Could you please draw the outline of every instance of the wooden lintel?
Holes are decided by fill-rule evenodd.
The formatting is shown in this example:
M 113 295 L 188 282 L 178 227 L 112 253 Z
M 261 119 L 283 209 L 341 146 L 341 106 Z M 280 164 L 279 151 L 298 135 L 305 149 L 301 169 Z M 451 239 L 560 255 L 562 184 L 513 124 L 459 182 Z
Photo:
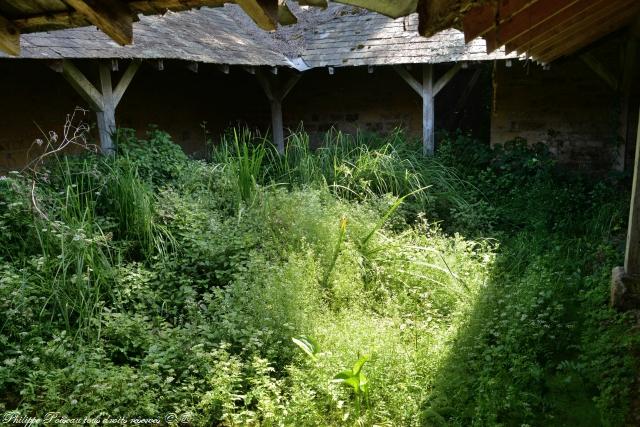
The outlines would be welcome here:
M 608 71 L 607 67 L 596 57 L 592 53 L 588 52 L 580 55 L 581 60 L 596 74 L 612 89 L 616 92 L 619 88 L 619 84 L 617 76 L 609 70 Z
M 135 75 L 139 68 L 141 64 L 141 62 L 137 60 L 133 60 L 128 66 L 124 73 L 120 79 L 116 87 L 113 91 L 113 99 L 114 107 L 118 106 L 124 94 Z
M 414 78 L 411 74 L 404 66 L 400 65 L 394 65 L 393 68 L 400 77 L 420 96 L 422 97 L 423 94 L 422 89 L 422 84 L 418 80 Z
M 6 52 L 8 55 L 16 56 L 20 54 L 20 32 L 18 28 L 9 20 L 0 15 L 0 51 Z
M 433 96 L 435 97 L 451 80 L 459 71 L 462 67 L 461 63 L 457 63 L 452 67 L 442 76 L 438 80 L 433 86 Z
M 133 36 L 133 15 L 127 4 L 119 0 L 111 0 L 107 2 L 95 0 L 66 0 L 64 1 L 76 10 L 76 11 L 85 16 L 87 20 L 96 26 L 116 42 L 121 45 L 131 44 Z
M 62 75 L 78 93 L 89 105 L 94 111 L 101 111 L 105 108 L 102 93 L 97 89 L 93 85 L 75 65 L 68 60 L 64 60 L 62 64 Z

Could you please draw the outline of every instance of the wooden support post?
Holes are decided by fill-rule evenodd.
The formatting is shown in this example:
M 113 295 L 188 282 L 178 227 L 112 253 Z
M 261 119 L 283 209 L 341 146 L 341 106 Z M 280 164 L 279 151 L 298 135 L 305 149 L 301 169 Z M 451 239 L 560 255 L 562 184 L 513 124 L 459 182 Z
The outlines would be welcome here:
M 422 115 L 423 127 L 423 154 L 426 156 L 430 156 L 434 154 L 435 145 L 434 128 L 434 107 L 433 84 L 433 66 L 430 64 L 424 64 L 422 70 L 422 91 L 423 111 Z
M 285 152 L 284 132 L 282 106 L 283 101 L 301 77 L 301 74 L 295 74 L 282 84 L 277 82 L 273 83 L 259 70 L 256 70 L 256 76 L 270 102 L 271 109 L 272 127 L 273 142 L 281 154 Z
M 614 163 L 613 168 L 619 171 L 624 171 L 625 167 L 626 153 L 626 147 L 629 142 L 630 136 L 630 130 L 629 121 L 631 90 L 633 82 L 637 48 L 638 44 L 637 39 L 631 30 L 625 47 L 623 68 L 620 83 L 620 113 L 619 134 L 620 138 Z
M 640 111 L 639 113 L 639 120 L 638 131 L 636 137 L 636 143 L 632 189 L 629 218 L 625 257 L 625 264 L 624 266 L 626 275 L 630 276 L 634 278 L 640 275 L 640 181 L 639 171 L 640 163 Z
M 612 307 L 622 310 L 637 309 L 640 305 L 640 181 L 639 171 L 640 165 L 640 121 L 639 123 L 636 144 L 632 189 L 626 246 L 624 266 L 614 268 L 612 274 L 610 303 Z
M 279 153 L 283 154 L 285 149 L 284 140 L 284 129 L 283 125 L 282 102 L 280 99 L 274 98 L 271 101 L 271 109 L 272 127 L 273 141 L 276 145 Z
M 434 110 L 434 98 L 451 80 L 463 66 L 461 63 L 457 63 L 450 69 L 434 84 L 433 79 L 433 64 L 422 64 L 422 83 L 415 79 L 409 71 L 403 66 L 397 65 L 392 67 L 400 76 L 422 99 L 423 110 L 422 113 L 423 135 L 423 154 L 429 156 L 434 154 L 435 146 L 434 126 L 435 121 Z
M 115 110 L 138 69 L 141 61 L 132 61 L 129 65 L 115 88 L 112 83 L 111 74 L 111 61 L 99 61 L 99 77 L 100 91 L 68 60 L 63 60 L 62 64 L 54 63 L 50 65 L 55 71 L 61 72 L 63 76 L 96 113 L 101 149 L 104 154 L 113 154 L 115 150 L 113 135 L 116 129 Z
M 99 64 L 99 76 L 101 91 L 103 102 L 103 107 L 102 111 L 97 111 L 97 123 L 101 148 L 103 154 L 111 155 L 115 153 L 115 146 L 113 139 L 116 130 L 115 113 L 115 108 L 112 83 L 111 78 L 111 71 L 109 65 L 102 61 Z

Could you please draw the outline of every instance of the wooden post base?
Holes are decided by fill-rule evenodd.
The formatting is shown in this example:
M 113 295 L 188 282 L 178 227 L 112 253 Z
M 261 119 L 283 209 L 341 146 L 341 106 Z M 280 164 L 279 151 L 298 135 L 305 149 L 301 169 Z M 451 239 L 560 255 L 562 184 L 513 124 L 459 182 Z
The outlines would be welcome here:
M 612 272 L 612 276 L 610 302 L 610 306 L 621 311 L 625 311 L 640 308 L 640 278 L 638 277 L 628 275 L 625 271 L 624 267 L 615 267 Z

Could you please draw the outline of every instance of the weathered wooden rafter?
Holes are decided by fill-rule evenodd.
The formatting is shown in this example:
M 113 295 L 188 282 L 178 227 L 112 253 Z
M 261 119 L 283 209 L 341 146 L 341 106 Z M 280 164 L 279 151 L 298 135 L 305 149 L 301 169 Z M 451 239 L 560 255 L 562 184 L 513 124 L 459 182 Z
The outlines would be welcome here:
M 92 24 L 101 30 L 120 45 L 126 45 L 131 43 L 133 38 L 133 16 L 127 4 L 119 0 L 112 0 L 107 3 L 94 0 L 65 0 L 66 3 L 83 16 Z
M 20 33 L 19 29 L 15 25 L 15 24 L 4 17 L 0 15 L 0 50 L 4 51 L 12 55 L 18 55 L 20 50 Z

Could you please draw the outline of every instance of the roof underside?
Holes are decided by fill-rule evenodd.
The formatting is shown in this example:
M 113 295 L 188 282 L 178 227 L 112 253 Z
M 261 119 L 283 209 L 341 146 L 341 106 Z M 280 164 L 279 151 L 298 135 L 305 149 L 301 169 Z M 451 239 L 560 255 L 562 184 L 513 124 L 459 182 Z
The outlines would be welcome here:
M 334 0 L 338 2 L 359 6 L 392 17 L 409 16 L 417 11 L 417 29 L 420 35 L 432 36 L 448 28 L 463 29 L 467 43 L 479 36 L 485 37 L 489 53 L 504 45 L 509 52 L 523 53 L 541 62 L 549 62 L 577 51 L 599 39 L 636 21 L 640 10 L 640 1 L 636 0 Z M 20 33 L 95 25 L 120 45 L 130 44 L 133 39 L 132 22 L 138 19 L 138 15 L 161 14 L 168 10 L 177 11 L 205 6 L 221 6 L 227 3 L 235 3 L 263 29 L 274 30 L 278 24 L 288 25 L 296 22 L 296 16 L 288 6 L 294 2 L 304 5 L 327 7 L 327 0 L 290 0 L 288 5 L 286 0 L 111 0 L 107 2 L 102 0 L 5 0 L 0 3 L 0 50 L 16 55 L 19 51 Z M 340 58 L 357 63 L 357 57 L 367 56 L 363 51 L 351 58 Z M 376 22 L 371 22 L 371 31 L 375 31 Z M 415 20 L 410 24 L 416 28 Z
M 415 13 L 407 17 L 394 19 L 355 7 L 334 5 L 325 10 L 290 6 L 299 18 L 298 23 L 269 33 L 259 29 L 236 4 L 219 8 L 205 8 L 177 13 L 170 12 L 162 16 L 143 16 L 133 26 L 134 44 L 122 47 L 94 27 L 79 28 L 23 35 L 20 58 L 41 59 L 103 59 L 120 58 L 143 59 L 176 59 L 206 63 L 253 66 L 267 65 L 289 67 L 301 69 L 330 66 L 393 65 L 415 63 L 435 63 L 500 59 L 505 57 L 503 50 L 487 55 L 481 38 L 465 45 L 463 33 L 456 30 L 445 30 L 427 39 L 417 34 L 418 17 Z
M 543 63 L 547 63 L 576 52 L 605 36 L 636 21 L 640 10 L 640 1 L 636 0 L 500 0 L 473 8 L 463 17 L 462 21 L 465 37 L 469 41 L 481 36 L 486 40 L 487 52 L 491 52 L 501 46 L 506 46 L 506 51 L 524 54 Z

